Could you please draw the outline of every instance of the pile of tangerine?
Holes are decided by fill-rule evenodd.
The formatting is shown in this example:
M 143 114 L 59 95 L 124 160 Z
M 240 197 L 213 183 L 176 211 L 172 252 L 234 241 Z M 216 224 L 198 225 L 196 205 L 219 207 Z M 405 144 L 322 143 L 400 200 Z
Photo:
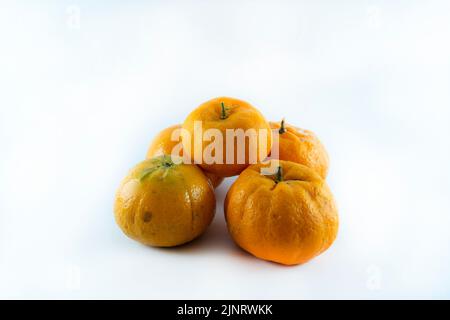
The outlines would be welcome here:
M 332 194 L 325 181 L 329 163 L 325 148 L 313 132 L 289 125 L 284 122 L 267 122 L 261 113 L 249 103 L 235 98 L 219 97 L 203 103 L 189 114 L 182 125 L 175 125 L 160 132 L 151 143 L 146 159 L 130 170 L 117 191 L 114 208 L 116 222 L 127 236 L 146 245 L 162 247 L 178 246 L 189 242 L 203 234 L 214 218 L 216 203 L 214 189 L 227 177 L 239 175 L 228 191 L 224 205 L 224 211 L 229 233 L 238 246 L 259 258 L 287 265 L 304 263 L 326 250 L 336 238 L 338 227 L 338 213 Z M 223 143 L 223 149 L 209 152 L 213 154 L 219 151 L 224 155 L 232 155 L 225 161 L 212 162 L 204 158 L 212 141 L 195 141 L 198 122 L 202 124 L 202 130 L 212 129 L 226 137 L 228 130 L 267 130 L 266 139 L 256 139 L 256 143 L 244 143 L 244 159 L 237 159 L 240 147 L 236 141 L 230 146 Z M 174 139 L 174 131 L 183 131 L 178 140 Z M 277 133 L 276 153 L 273 139 Z M 273 172 L 263 170 L 276 167 Z M 252 151 L 257 157 L 251 157 Z

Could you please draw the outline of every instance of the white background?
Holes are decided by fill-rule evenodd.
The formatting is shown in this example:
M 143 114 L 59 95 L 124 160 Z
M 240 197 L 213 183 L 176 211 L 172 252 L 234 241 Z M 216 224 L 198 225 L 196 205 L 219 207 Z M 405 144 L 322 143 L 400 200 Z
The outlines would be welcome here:
M 0 1 L 0 298 L 430 298 L 450 298 L 450 128 L 450 1 L 126 1 Z M 125 237 L 114 223 L 112 208 L 115 190 L 128 169 L 144 158 L 149 142 L 160 129 L 182 121 L 193 108 L 208 99 L 223 95 L 239 97 L 258 107 L 269 120 L 287 119 L 292 124 L 315 131 L 327 147 L 332 161 L 328 180 L 339 206 L 341 223 L 337 242 L 324 254 L 303 266 L 285 267 L 254 258 L 235 247 L 227 233 L 223 217 L 223 200 L 232 178 L 217 190 L 217 213 L 212 225 L 200 240 L 176 249 L 156 249 L 143 246 Z

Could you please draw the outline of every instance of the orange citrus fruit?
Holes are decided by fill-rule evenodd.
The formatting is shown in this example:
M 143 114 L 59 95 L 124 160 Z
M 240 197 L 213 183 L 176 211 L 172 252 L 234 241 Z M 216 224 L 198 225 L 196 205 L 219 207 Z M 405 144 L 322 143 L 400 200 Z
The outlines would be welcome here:
M 271 131 L 270 126 L 259 111 L 247 102 L 229 97 L 218 97 L 202 104 L 188 115 L 183 126 L 189 136 L 182 136 L 183 147 L 199 165 L 206 171 L 222 177 L 234 176 L 243 171 L 250 163 L 264 160 L 270 151 L 271 143 Z M 207 133 L 207 131 L 211 133 L 210 141 L 204 138 L 199 132 Z M 243 134 L 248 133 L 247 137 L 242 135 L 243 139 L 238 139 L 235 134 Z M 219 142 L 215 134 L 222 137 Z M 212 155 L 212 159 L 208 159 L 207 155 Z M 201 147 L 196 149 L 196 144 Z M 266 134 L 259 137 L 258 134 Z
M 180 245 L 190 241 L 201 235 L 213 219 L 216 203 L 213 189 L 201 169 L 194 165 L 182 164 L 175 164 L 171 156 L 159 156 L 142 162 L 133 168 L 122 182 L 116 194 L 114 209 L 116 222 L 127 236 L 146 245 L 166 247 Z
M 260 170 L 269 166 L 261 164 L 252 165 L 243 171 L 231 187 L 227 194 L 224 207 L 228 230 L 237 245 L 259 258 L 287 265 L 293 265 L 303 263 L 322 253 L 332 244 L 336 237 L 338 229 L 338 218 L 337 209 L 331 193 L 325 181 L 313 170 L 303 165 L 292 162 L 271 160 L 269 164 L 273 166 L 278 165 L 278 171 L 272 175 L 263 175 Z

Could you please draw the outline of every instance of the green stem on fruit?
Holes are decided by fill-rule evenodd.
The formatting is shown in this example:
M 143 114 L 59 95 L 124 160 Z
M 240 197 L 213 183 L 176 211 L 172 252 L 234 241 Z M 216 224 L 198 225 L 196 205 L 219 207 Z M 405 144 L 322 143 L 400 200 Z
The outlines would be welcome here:
M 278 183 L 283 181 L 283 176 L 282 167 L 280 166 L 278 166 L 278 168 L 275 178 L 275 182 Z
M 279 130 L 279 134 L 282 134 L 286 132 L 285 123 L 285 119 L 283 118 L 281 122 L 281 125 Z
M 220 119 L 224 120 L 225 119 L 228 117 L 227 112 L 227 108 L 225 106 L 224 102 L 221 102 L 221 114 Z
M 172 167 L 174 164 L 171 158 L 171 156 L 165 155 L 164 154 L 162 162 L 162 166 L 166 168 Z
M 151 166 L 143 170 L 139 178 L 140 182 L 142 182 L 145 180 L 152 174 L 159 169 L 168 169 L 174 166 L 175 166 L 175 164 L 172 160 L 171 156 L 169 155 L 163 155 L 153 158 L 152 161 Z M 166 175 L 168 170 L 163 170 L 165 171 L 164 175 Z

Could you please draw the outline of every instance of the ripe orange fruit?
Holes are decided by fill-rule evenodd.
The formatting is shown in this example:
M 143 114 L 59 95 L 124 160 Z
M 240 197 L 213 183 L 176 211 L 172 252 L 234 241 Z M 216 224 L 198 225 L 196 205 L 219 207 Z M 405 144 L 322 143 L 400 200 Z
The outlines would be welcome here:
M 227 97 L 219 97 L 206 102 L 201 105 L 190 113 L 183 124 L 183 128 L 190 134 L 182 137 L 183 147 L 200 166 L 206 171 L 224 177 L 236 175 L 246 168 L 252 162 L 256 162 L 264 160 L 270 151 L 271 143 L 271 133 L 270 126 L 259 111 L 247 102 L 233 98 Z M 201 124 L 203 134 L 207 131 L 221 135 L 223 143 L 215 138 L 211 137 L 211 141 L 205 141 L 199 131 L 196 131 L 196 122 Z M 248 137 L 241 140 L 235 138 L 234 133 L 255 133 L 253 142 Z M 217 162 L 205 156 L 205 153 L 219 158 Z M 256 135 L 262 133 L 266 133 L 266 138 L 258 139 Z M 233 135 L 227 139 L 227 130 Z M 230 148 L 227 151 L 226 144 L 227 140 Z M 218 147 L 211 146 L 215 141 Z M 196 150 L 196 141 L 200 148 Z
M 326 149 L 314 133 L 308 130 L 301 129 L 291 125 L 285 124 L 283 119 L 280 123 L 270 122 L 271 128 L 279 131 L 279 155 L 278 159 L 290 161 L 305 165 L 319 173 L 322 178 L 326 178 L 329 165 L 329 159 Z
M 169 127 L 161 131 L 153 140 L 147 152 L 146 158 L 148 159 L 152 158 L 156 156 L 165 155 L 171 155 L 173 150 L 177 156 L 183 157 L 183 153 L 181 140 L 181 136 L 176 134 L 172 137 L 176 129 L 180 130 L 182 126 L 178 124 Z M 208 172 L 204 172 L 212 184 L 215 189 L 221 184 L 224 179 L 214 174 Z
M 182 164 L 175 164 L 171 156 L 159 156 L 142 162 L 133 168 L 122 182 L 116 194 L 114 210 L 116 222 L 127 236 L 146 245 L 166 247 L 180 245 L 190 241 L 202 234 L 213 219 L 216 203 L 213 189 L 201 169 L 194 165 Z
M 225 215 L 229 232 L 237 245 L 259 258 L 287 265 L 293 265 L 303 263 L 325 251 L 333 242 L 337 234 L 338 226 L 338 218 L 336 206 L 331 193 L 325 181 L 313 170 L 305 166 L 292 162 L 279 160 L 279 171 L 274 175 L 262 175 L 260 170 L 268 165 L 261 164 L 253 165 L 244 170 L 229 190 L 225 202 Z M 275 165 L 275 160 L 271 160 L 270 164 Z

